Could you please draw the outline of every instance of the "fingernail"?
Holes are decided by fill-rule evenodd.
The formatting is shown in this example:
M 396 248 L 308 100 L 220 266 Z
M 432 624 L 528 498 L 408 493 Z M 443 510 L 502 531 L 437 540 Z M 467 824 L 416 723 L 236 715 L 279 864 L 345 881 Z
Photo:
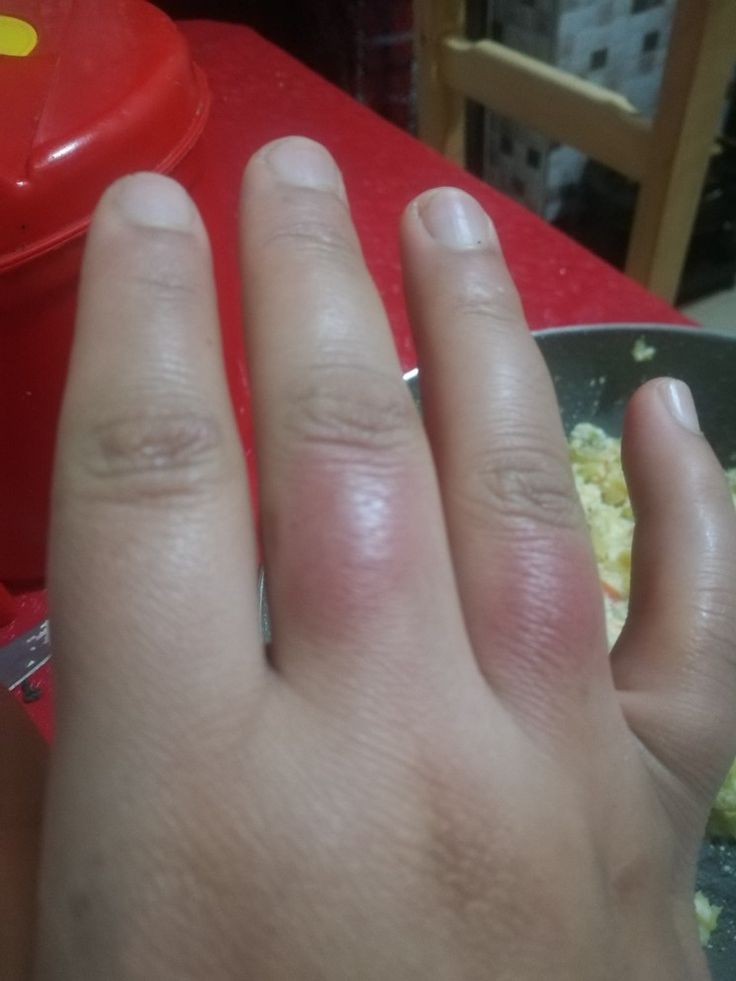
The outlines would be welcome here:
M 674 379 L 664 379 L 660 384 L 659 389 L 671 414 L 678 423 L 690 431 L 697 434 L 701 433 L 696 409 L 690 388 L 684 382 Z
M 195 215 L 195 209 L 187 193 L 176 181 L 163 175 L 143 173 L 128 177 L 120 183 L 116 203 L 127 220 L 133 223 L 147 227 L 177 230 L 188 230 L 192 225 Z
M 456 188 L 441 188 L 429 194 L 419 205 L 419 214 L 429 234 L 442 245 L 454 249 L 464 250 L 485 247 L 498 241 L 495 231 L 489 218 L 477 202 L 468 194 Z
M 342 195 L 343 185 L 340 173 L 330 154 L 319 144 L 306 138 L 294 137 L 279 141 L 266 152 L 266 159 L 279 179 L 294 186 L 328 191 Z

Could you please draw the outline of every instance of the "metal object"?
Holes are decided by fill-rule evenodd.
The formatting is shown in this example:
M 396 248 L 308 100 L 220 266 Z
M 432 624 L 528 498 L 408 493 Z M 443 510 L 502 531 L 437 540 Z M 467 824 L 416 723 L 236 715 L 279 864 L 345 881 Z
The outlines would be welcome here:
M 21 684 L 48 661 L 51 656 L 49 622 L 44 620 L 29 631 L 7 644 L 0 646 L 0 685 L 11 690 Z
M 257 589 L 258 611 L 263 641 L 268 645 L 272 639 L 271 621 L 265 582 L 265 573 L 262 565 L 258 571 Z

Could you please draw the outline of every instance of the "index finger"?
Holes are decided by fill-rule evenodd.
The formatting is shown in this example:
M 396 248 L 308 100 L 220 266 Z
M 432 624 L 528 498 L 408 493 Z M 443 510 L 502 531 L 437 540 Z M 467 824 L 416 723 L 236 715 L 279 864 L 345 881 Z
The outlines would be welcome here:
M 222 710 L 239 711 L 239 702 L 265 672 L 257 620 L 254 551 L 244 464 L 225 381 L 207 236 L 193 204 L 179 184 L 150 173 L 122 180 L 105 194 L 94 219 L 85 255 L 75 342 L 60 426 L 52 524 L 50 594 L 59 686 L 59 726 L 87 736 L 106 715 L 108 729 L 124 729 L 129 752 L 137 753 L 135 734 L 180 727 L 189 730 L 210 693 Z

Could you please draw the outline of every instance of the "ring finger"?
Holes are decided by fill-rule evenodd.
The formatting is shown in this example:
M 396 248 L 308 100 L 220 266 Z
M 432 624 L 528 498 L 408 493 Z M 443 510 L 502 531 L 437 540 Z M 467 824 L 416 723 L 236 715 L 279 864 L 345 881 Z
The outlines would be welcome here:
M 423 195 L 408 208 L 401 231 L 407 294 L 420 356 L 423 404 L 440 477 L 448 527 L 466 622 L 481 667 L 493 687 L 531 716 L 544 718 L 569 708 L 569 695 L 590 690 L 580 678 L 608 677 L 600 591 L 591 548 L 568 461 L 567 448 L 552 383 L 541 356 L 529 332 L 491 222 L 476 201 L 462 191 L 445 187 Z

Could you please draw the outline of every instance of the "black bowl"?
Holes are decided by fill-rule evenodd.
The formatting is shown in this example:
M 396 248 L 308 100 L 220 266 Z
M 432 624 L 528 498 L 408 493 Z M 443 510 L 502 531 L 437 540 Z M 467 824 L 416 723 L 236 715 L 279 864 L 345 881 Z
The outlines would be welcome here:
M 736 466 L 736 330 L 733 337 L 695 328 L 641 324 L 612 324 L 608 325 L 552 328 L 535 332 L 534 336 L 545 359 L 554 383 L 564 426 L 568 434 L 578 422 L 590 422 L 619 437 L 628 400 L 641 384 L 655 377 L 670 376 L 686 381 L 693 393 L 701 426 L 724 467 Z M 418 372 L 414 369 L 404 376 L 419 404 Z M 635 356 L 635 347 L 654 350 L 649 360 L 638 360 Z
M 637 387 L 649 379 L 664 376 L 679 378 L 690 386 L 697 406 L 701 427 L 725 468 L 736 465 L 736 338 L 699 329 L 650 325 L 607 325 L 592 327 L 555 328 L 536 332 L 535 336 L 553 378 L 565 428 L 568 432 L 579 422 L 590 421 L 613 435 L 620 435 L 625 405 Z M 650 360 L 636 360 L 633 353 L 641 337 L 641 347 L 654 349 Z

